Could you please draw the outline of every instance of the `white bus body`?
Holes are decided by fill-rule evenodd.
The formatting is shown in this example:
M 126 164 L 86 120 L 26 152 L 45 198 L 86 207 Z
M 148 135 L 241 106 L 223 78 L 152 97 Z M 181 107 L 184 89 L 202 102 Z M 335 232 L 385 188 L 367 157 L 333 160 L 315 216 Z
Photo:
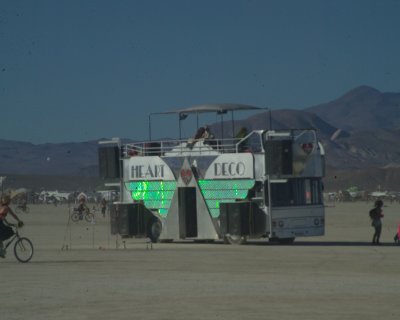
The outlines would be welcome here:
M 295 237 L 324 236 L 324 209 L 322 191 L 322 178 L 324 174 L 324 152 L 314 129 L 294 130 L 255 130 L 242 139 L 222 139 L 190 141 L 184 140 L 177 140 L 142 142 L 120 146 L 122 154 L 121 158 L 122 182 L 121 202 L 127 204 L 139 204 L 149 217 L 129 222 L 143 224 L 142 234 L 156 240 L 176 240 L 183 239 L 206 240 L 226 239 L 230 242 L 242 243 L 245 239 L 265 237 L 282 242 L 292 242 Z M 133 232 L 128 235 L 139 235 Z

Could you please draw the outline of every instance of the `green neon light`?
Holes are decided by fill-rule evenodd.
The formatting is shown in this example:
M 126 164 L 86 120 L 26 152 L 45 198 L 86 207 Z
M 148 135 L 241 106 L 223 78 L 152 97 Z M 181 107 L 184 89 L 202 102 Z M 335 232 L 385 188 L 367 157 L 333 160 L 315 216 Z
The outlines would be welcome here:
M 219 208 L 217 209 L 209 209 L 212 216 L 213 217 L 219 217 L 220 212 L 219 209 Z
M 176 181 L 134 181 L 132 182 L 128 182 L 127 185 L 128 190 L 132 191 L 137 190 L 157 191 L 162 190 L 175 190 L 176 186 Z
M 255 180 L 249 179 L 238 180 L 240 179 L 236 180 L 199 180 L 198 182 L 201 189 L 213 190 L 223 189 L 227 190 L 228 189 L 247 189 L 247 190 L 253 187 L 255 182 Z
M 145 192 L 132 192 L 132 194 L 135 200 L 139 200 L 148 201 L 146 200 L 152 201 L 156 201 L 162 199 L 172 199 L 172 197 L 174 193 L 174 191 L 150 191 Z
M 248 192 L 248 189 L 233 189 L 231 190 L 205 190 L 204 189 L 203 194 L 206 199 L 241 199 L 245 198 Z
M 166 215 L 170 207 L 172 198 L 174 194 L 176 187 L 176 181 L 135 181 L 126 183 L 126 188 L 130 191 L 133 201 L 144 201 L 145 206 L 150 209 L 154 209 L 158 210 L 161 215 Z
M 241 180 L 199 180 L 198 183 L 203 196 L 205 199 L 208 208 L 213 218 L 217 218 L 219 214 L 220 203 L 227 202 L 233 202 L 238 199 L 246 199 L 248 192 L 255 184 L 255 180 L 249 179 L 245 179 Z
M 247 179 L 241 180 L 199 180 L 198 183 L 201 191 L 212 217 L 217 218 L 219 215 L 219 211 L 220 203 L 225 202 L 233 202 L 238 199 L 246 199 L 248 192 L 255 184 L 255 180 Z M 170 205 L 177 186 L 177 181 L 135 181 L 126 183 L 127 190 L 129 190 L 134 201 L 144 201 L 145 206 L 150 209 L 154 209 L 159 211 L 160 215 L 167 215 Z

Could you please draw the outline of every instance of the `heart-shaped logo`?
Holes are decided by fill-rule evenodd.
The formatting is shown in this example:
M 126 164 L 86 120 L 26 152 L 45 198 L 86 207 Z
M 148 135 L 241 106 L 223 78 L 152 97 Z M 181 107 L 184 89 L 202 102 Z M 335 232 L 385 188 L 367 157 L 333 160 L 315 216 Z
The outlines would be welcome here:
M 314 147 L 313 143 L 303 143 L 301 146 L 301 147 L 306 154 L 308 155 L 312 152 Z
M 189 169 L 181 169 L 180 174 L 180 175 L 182 179 L 186 186 L 187 185 L 188 185 L 191 180 L 193 175 L 192 176 L 192 171 Z

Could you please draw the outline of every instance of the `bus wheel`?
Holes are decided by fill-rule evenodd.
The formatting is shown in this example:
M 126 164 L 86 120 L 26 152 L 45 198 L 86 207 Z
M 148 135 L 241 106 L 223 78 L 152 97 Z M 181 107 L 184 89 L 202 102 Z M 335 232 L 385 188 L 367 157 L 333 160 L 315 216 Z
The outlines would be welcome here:
M 247 242 L 247 238 L 246 236 L 234 235 L 226 234 L 224 237 L 224 243 L 234 245 L 241 245 L 246 243 Z
M 162 226 L 161 222 L 157 219 L 150 223 L 148 230 L 148 236 L 151 241 L 151 242 L 155 243 L 158 242 L 162 230 Z

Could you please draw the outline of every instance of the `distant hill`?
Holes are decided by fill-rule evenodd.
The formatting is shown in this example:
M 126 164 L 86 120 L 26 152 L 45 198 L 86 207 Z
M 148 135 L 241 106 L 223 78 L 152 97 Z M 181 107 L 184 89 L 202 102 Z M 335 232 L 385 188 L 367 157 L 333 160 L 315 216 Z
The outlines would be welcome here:
M 337 185 L 348 184 L 353 185 L 355 181 L 365 184 L 386 184 L 392 186 L 397 184 L 400 191 L 400 173 L 400 97 L 400 93 L 383 93 L 373 88 L 366 86 L 361 86 L 346 93 L 342 96 L 330 102 L 300 110 L 284 109 L 263 112 L 234 123 L 235 134 L 243 125 L 249 130 L 262 129 L 315 128 L 325 149 L 328 171 L 336 179 L 326 179 L 332 187 Z M 35 145 L 30 143 L 4 140 L 0 140 L 0 175 L 8 174 L 29 175 L 32 182 L 32 175 L 41 176 L 97 177 L 98 171 L 98 141 L 91 141 L 78 143 L 42 144 Z M 212 131 L 218 137 L 230 138 L 233 133 L 231 121 L 224 121 L 223 125 L 217 123 L 210 125 Z M 129 139 L 123 139 L 124 143 L 134 141 Z M 339 180 L 339 176 L 345 180 Z
M 94 176 L 98 173 L 97 164 L 98 166 L 97 153 L 98 145 L 97 141 L 92 141 L 77 143 L 54 143 L 40 144 L 36 145 L 31 143 L 3 140 L 0 139 L 0 173 L 27 174 L 48 175 Z
M 400 143 L 398 143 L 400 136 L 400 130 L 382 129 L 345 131 L 334 126 L 322 119 L 318 115 L 306 111 L 285 109 L 283 110 L 275 110 L 270 113 L 262 113 L 234 123 L 236 133 L 243 125 L 250 130 L 269 128 L 271 123 L 273 129 L 306 128 L 313 128 L 317 130 L 319 138 L 324 145 L 327 156 L 327 164 L 333 168 L 342 169 L 352 169 L 374 167 L 383 167 L 400 165 Z M 232 124 L 228 121 L 223 124 L 224 130 L 224 137 L 228 137 L 232 136 Z M 219 138 L 221 135 L 221 126 L 217 124 L 211 128 Z
M 330 102 L 310 107 L 304 110 L 314 113 L 335 127 L 347 130 L 361 130 L 384 129 L 400 129 L 400 93 L 383 93 L 369 86 L 360 86 L 348 92 L 339 98 Z
M 246 127 L 248 131 L 255 130 L 260 130 L 272 128 L 276 130 L 278 129 L 299 128 L 316 128 L 319 130 L 319 134 L 329 137 L 337 130 L 337 128 L 328 123 L 315 114 L 306 111 L 287 109 L 283 109 L 279 110 L 275 110 L 263 112 L 252 116 L 246 119 L 235 121 L 234 125 L 235 133 L 239 131 L 241 127 Z M 224 131 L 223 137 L 232 137 L 232 121 L 225 121 L 223 125 Z M 221 124 L 217 123 L 210 126 L 215 135 L 221 139 Z
M 396 130 L 374 129 L 375 130 L 356 131 L 347 136 L 336 138 L 334 141 L 323 139 L 323 143 L 325 147 L 327 155 L 327 163 L 333 167 L 340 169 L 362 169 L 370 167 L 376 167 L 380 168 L 400 166 L 400 144 L 398 143 L 400 136 L 400 130 Z

